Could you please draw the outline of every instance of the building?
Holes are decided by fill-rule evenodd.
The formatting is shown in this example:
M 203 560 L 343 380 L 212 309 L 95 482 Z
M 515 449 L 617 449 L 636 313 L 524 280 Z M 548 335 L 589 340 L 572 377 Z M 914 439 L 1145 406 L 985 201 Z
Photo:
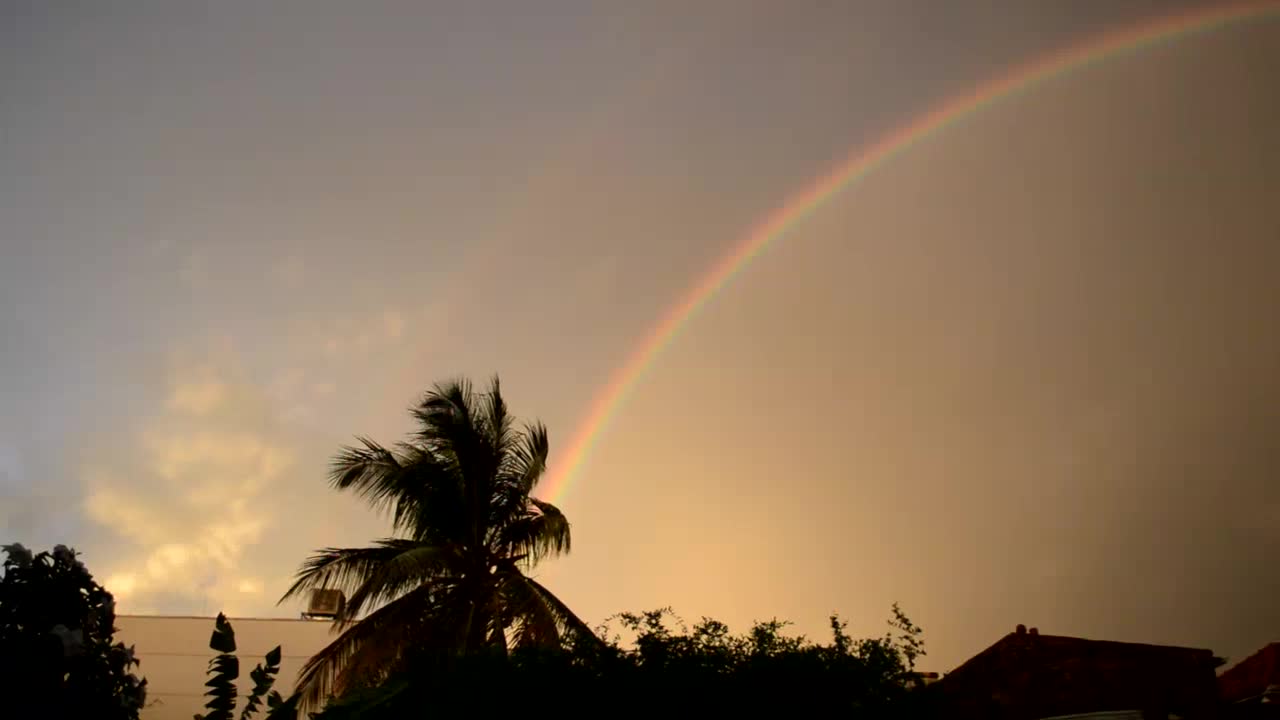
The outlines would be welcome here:
M 937 683 L 949 719 L 1032 720 L 1101 712 L 1140 712 L 1145 719 L 1178 717 L 1191 720 L 1218 718 L 1218 706 L 1216 669 L 1222 662 L 1210 650 L 1094 640 L 1042 634 L 1021 626 L 946 675 Z
M 195 714 L 203 712 L 206 672 L 209 660 L 217 654 L 208 647 L 215 623 L 213 617 L 119 615 L 116 619 L 116 640 L 134 646 L 141 665 L 134 671 L 148 680 L 147 705 L 141 713 L 141 720 L 190 720 Z M 268 651 L 279 645 L 282 652 L 281 670 L 274 687 L 285 696 L 292 692 L 295 678 L 303 664 L 332 640 L 331 623 L 326 619 L 297 619 L 229 618 L 234 630 L 241 667 L 240 689 L 252 687 L 247 675 Z
M 1228 716 L 1232 718 L 1280 718 L 1280 642 L 1273 642 L 1262 648 L 1249 657 L 1225 671 L 1218 678 L 1220 696 L 1229 709 Z

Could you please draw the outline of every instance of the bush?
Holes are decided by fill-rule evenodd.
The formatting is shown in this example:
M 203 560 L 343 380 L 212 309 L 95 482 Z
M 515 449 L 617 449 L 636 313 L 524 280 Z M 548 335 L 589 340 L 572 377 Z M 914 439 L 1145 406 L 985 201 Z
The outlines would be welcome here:
M 831 644 L 818 644 L 785 634 L 785 622 L 758 623 L 744 635 L 733 635 L 725 624 L 705 618 L 689 631 L 667 608 L 639 614 L 623 613 L 610 620 L 634 638 L 628 645 L 607 625 L 601 628 L 602 643 L 584 643 L 557 651 L 535 650 L 460 657 L 426 656 L 377 687 L 354 692 L 334 702 L 318 716 L 324 720 L 383 720 L 434 717 L 466 710 L 483 714 L 517 711 L 527 714 L 583 717 L 617 713 L 658 713 L 676 717 L 742 715 L 802 716 L 811 714 L 874 718 L 913 718 L 926 716 L 930 693 L 915 686 L 913 670 L 916 658 L 923 654 L 920 632 L 895 606 L 891 624 L 899 634 L 856 641 L 845 635 L 845 625 L 833 616 Z
M 140 662 L 122 643 L 113 643 L 115 613 L 113 596 L 95 581 L 73 550 L 59 544 L 53 551 L 34 555 L 19 543 L 2 547 L 6 554 L 0 586 L 0 678 L 6 709 L 14 717 L 83 717 L 98 720 L 135 720 L 146 699 L 146 683 L 129 670 Z

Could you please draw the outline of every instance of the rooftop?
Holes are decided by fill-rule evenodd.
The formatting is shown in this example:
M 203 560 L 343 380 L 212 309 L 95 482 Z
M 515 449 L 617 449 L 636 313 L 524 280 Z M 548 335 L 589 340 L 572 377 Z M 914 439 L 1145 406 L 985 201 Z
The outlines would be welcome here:
M 1219 690 L 1224 701 L 1233 703 L 1259 697 L 1266 693 L 1269 686 L 1280 685 L 1280 642 L 1271 642 L 1244 660 L 1223 672 L 1218 679 Z
M 1013 647 L 1028 648 L 1058 656 L 1075 655 L 1095 657 L 1102 655 L 1122 655 L 1128 657 L 1165 658 L 1212 662 L 1215 667 L 1224 663 L 1208 649 L 1103 640 L 1096 640 L 1076 637 L 1041 634 L 1035 627 L 1028 629 L 1023 625 L 1018 625 L 1014 630 L 952 671 L 948 676 L 964 671 L 969 667 L 981 664 L 990 657 Z

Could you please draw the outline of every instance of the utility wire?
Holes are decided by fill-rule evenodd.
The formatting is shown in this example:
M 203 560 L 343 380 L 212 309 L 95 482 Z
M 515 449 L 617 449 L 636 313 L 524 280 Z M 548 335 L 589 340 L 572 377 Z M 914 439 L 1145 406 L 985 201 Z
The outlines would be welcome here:
M 171 652 L 161 652 L 153 651 L 139 650 L 135 653 L 139 659 L 144 661 L 150 657 L 195 657 L 209 659 L 219 654 L 215 652 L 197 653 Z M 313 656 L 308 654 L 298 655 L 288 655 L 282 654 L 281 659 L 309 659 Z M 239 652 L 235 654 L 238 656 L 244 654 Z

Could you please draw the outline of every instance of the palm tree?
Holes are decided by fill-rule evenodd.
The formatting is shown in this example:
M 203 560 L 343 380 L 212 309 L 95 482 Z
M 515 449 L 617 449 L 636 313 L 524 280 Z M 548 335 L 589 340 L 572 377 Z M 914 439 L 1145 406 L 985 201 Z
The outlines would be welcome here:
M 438 384 L 410 411 L 418 426 L 407 440 L 390 449 L 363 437 L 334 457 L 329 480 L 336 489 L 355 491 L 377 509 L 391 513 L 394 535 L 362 548 L 325 548 L 305 561 L 281 602 L 316 588 L 341 588 L 349 599 L 334 625 L 342 633 L 300 670 L 298 688 L 304 707 L 314 707 L 333 694 L 379 682 L 413 654 L 425 651 L 452 654 L 533 646 L 553 646 L 575 640 L 597 641 L 588 626 L 541 584 L 524 573 L 541 560 L 570 550 L 570 524 L 556 506 L 529 496 L 546 467 L 549 441 L 545 427 L 537 422 L 517 428 L 502 397 L 496 376 L 488 392 L 475 394 L 465 379 Z

